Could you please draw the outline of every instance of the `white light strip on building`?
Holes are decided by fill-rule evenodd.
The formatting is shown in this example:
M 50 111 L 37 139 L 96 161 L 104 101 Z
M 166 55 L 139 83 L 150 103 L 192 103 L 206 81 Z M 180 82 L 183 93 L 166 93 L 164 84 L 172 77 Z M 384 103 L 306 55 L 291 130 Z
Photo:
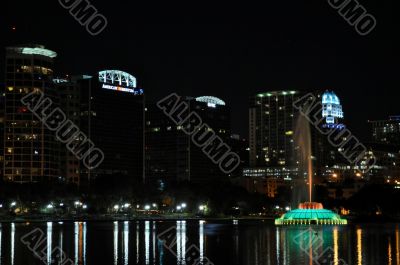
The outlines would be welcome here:
M 23 48 L 22 50 L 22 54 L 33 55 L 40 55 L 52 58 L 55 58 L 57 55 L 57 53 L 53 51 L 47 49 L 41 48 Z

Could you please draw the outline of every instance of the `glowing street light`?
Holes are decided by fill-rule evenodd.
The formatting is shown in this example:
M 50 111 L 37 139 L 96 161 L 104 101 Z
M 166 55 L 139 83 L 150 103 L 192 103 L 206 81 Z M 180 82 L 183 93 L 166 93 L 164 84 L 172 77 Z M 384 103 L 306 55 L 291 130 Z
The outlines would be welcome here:
M 182 210 L 182 206 L 178 206 L 175 208 L 179 211 Z
M 150 205 L 145 205 L 144 209 L 146 210 L 150 210 L 151 209 Z
M 114 205 L 113 209 L 114 207 L 114 210 L 119 210 L 119 205 Z
M 182 208 L 186 208 L 187 206 L 187 204 L 186 203 L 182 203 L 181 206 Z
M 204 211 L 206 207 L 204 205 L 200 205 L 199 208 L 200 211 Z
M 10 204 L 12 208 L 13 207 L 16 206 L 16 202 L 15 201 Z
M 53 209 L 53 205 L 52 204 L 48 204 L 47 207 L 47 209 Z

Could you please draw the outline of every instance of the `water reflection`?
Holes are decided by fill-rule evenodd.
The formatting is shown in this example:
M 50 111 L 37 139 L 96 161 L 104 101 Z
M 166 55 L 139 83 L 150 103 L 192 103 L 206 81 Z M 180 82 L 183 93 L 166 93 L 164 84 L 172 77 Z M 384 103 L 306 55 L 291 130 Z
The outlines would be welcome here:
M 400 264 L 400 246 L 399 246 L 400 244 L 399 239 L 400 241 L 399 234 L 399 224 L 398 226 L 397 224 L 395 233 L 396 243 L 396 264 Z
M 186 235 L 186 221 L 177 221 L 177 264 L 180 265 L 185 265 L 186 263 L 186 240 L 187 242 Z
M 0 265 L 2 264 L 2 225 L 0 222 Z
M 140 230 L 139 222 L 137 220 L 136 225 L 136 264 L 140 263 L 139 262 L 140 254 L 139 246 Z
M 52 222 L 47 222 L 47 264 L 51 264 L 52 262 L 52 224 L 53 226 Z
M 11 257 L 10 262 L 11 260 L 11 265 L 14 265 L 15 251 L 15 225 L 13 222 L 11 225 Z
M 389 236 L 388 241 L 388 265 L 392 265 L 392 253 L 391 240 Z
M 146 221 L 145 224 L 145 265 L 150 264 L 150 221 Z
M 60 265 L 64 262 L 64 258 L 66 258 L 63 250 L 64 249 L 63 246 L 63 230 L 62 226 L 60 226 L 59 235 L 59 244 L 58 242 L 59 248 L 59 255 L 58 253 L 59 258 L 58 265 Z M 61 223 L 58 224 L 62 225 Z
M 153 232 L 152 230 L 153 239 L 152 237 L 153 243 L 153 248 L 152 253 L 153 251 L 153 264 L 156 264 L 156 235 L 157 237 L 156 232 L 156 224 L 157 223 L 153 222 Z
M 124 246 L 124 265 L 128 265 L 129 263 L 129 222 L 127 221 L 125 222 L 124 223 L 124 234 L 123 238 Z
M 200 264 L 203 264 L 204 260 L 204 225 L 205 221 L 201 220 L 200 222 L 199 220 L 199 253 L 200 251 L 199 256 Z
M 357 251 L 357 263 L 358 265 L 362 265 L 363 263 L 362 245 L 362 230 L 359 228 L 358 227 L 356 234 L 357 232 L 357 247 L 356 245 Z
M 75 260 L 75 264 L 81 264 L 86 265 L 86 230 L 87 230 L 86 226 L 86 222 L 74 222 L 74 248 Z
M 114 222 L 114 241 L 113 239 L 114 243 L 114 265 L 118 265 L 118 222 Z
M 333 232 L 333 249 L 334 253 L 333 258 L 333 265 L 339 265 L 339 234 L 338 227 L 334 227 Z
M 111 264 L 117 265 L 140 264 L 156 265 L 168 264 L 187 265 L 194 264 L 191 254 L 194 250 L 192 245 L 196 246 L 196 264 L 237 264 L 278 265 L 323 264 L 321 257 L 329 260 L 327 264 L 339 265 L 344 264 L 379 264 L 400 265 L 400 236 L 399 225 L 366 225 L 342 227 L 337 226 L 311 227 L 302 226 L 294 227 L 277 227 L 259 222 L 250 224 L 240 221 L 238 226 L 232 222 L 218 223 L 199 221 L 174 221 L 168 222 L 146 221 L 126 222 L 95 223 L 77 222 L 64 224 L 60 223 L 24 224 L 14 223 L 0 224 L 0 265 L 38 264 L 42 262 L 18 239 L 39 227 L 44 233 L 40 250 L 46 263 L 62 264 L 62 257 L 71 258 L 75 264 L 84 265 Z M 176 228 L 169 237 L 171 248 L 163 247 L 163 241 L 157 239 L 157 235 L 171 228 Z M 95 252 L 102 248 L 101 256 Z M 86 247 L 90 239 L 90 248 Z

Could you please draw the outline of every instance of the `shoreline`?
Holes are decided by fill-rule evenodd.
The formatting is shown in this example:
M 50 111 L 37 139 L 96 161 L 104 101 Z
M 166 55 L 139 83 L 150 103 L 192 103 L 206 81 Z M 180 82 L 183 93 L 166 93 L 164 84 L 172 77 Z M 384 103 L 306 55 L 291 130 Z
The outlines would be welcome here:
M 271 224 L 274 224 L 274 220 L 278 217 L 254 217 L 250 216 L 240 217 L 196 217 L 174 216 L 134 216 L 130 217 L 126 216 L 108 216 L 104 217 L 98 216 L 93 217 L 83 216 L 75 216 L 71 217 L 49 217 L 35 218 L 31 217 L 9 218 L 0 219 L 0 223 L 33 223 L 56 222 L 113 222 L 136 221 L 198 221 L 204 220 L 205 221 L 235 221 L 233 220 L 242 221 L 254 221 L 271 222 Z M 354 224 L 389 224 L 393 223 L 397 224 L 400 223 L 400 218 L 369 218 L 351 217 L 349 218 L 345 218 L 349 221 L 349 225 Z
M 103 222 L 126 221 L 178 221 L 182 220 L 189 221 L 198 221 L 202 220 L 209 221 L 231 221 L 235 220 L 248 221 L 269 221 L 273 222 L 276 217 L 211 217 L 188 217 L 180 216 L 182 217 L 174 216 L 169 217 L 161 216 L 156 217 L 146 216 L 141 216 L 129 217 L 125 216 L 107 217 L 95 217 L 79 216 L 74 217 L 56 218 L 20 218 L 0 219 L 0 223 L 24 223 L 28 222 L 30 223 L 53 222 Z

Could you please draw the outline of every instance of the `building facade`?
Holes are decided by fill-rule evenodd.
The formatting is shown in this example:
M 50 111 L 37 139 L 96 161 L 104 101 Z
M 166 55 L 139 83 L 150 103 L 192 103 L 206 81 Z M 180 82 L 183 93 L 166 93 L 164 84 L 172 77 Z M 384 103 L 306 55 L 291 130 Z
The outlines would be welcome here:
M 45 96 L 53 100 L 54 104 L 53 107 L 57 106 L 58 102 L 53 80 L 53 68 L 54 58 L 58 55 L 53 51 L 49 50 L 39 45 L 28 45 L 26 46 L 18 46 L 6 48 L 6 55 L 4 103 L 4 166 L 3 168 L 4 180 L 8 182 L 25 183 L 53 180 L 59 178 L 59 144 L 56 140 L 53 133 L 49 131 L 21 101 L 24 96 L 34 91 L 43 92 Z
M 259 94 L 250 98 L 249 107 L 249 132 L 250 164 L 251 167 L 262 167 L 295 166 L 297 161 L 295 153 L 294 134 L 294 127 L 297 111 L 292 104 L 302 95 L 299 91 L 273 91 Z

